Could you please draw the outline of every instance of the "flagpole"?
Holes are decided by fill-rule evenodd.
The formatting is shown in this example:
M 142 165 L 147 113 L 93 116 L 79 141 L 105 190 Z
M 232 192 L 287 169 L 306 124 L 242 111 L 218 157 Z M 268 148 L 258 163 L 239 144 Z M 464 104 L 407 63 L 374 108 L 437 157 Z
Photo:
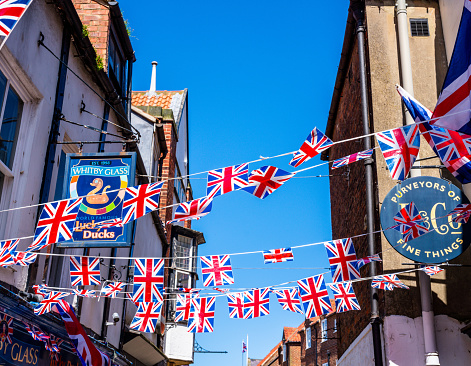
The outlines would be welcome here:
M 248 354 L 249 350 L 248 352 L 249 348 L 248 339 L 248 333 L 247 336 L 247 342 L 246 347 L 247 345 L 246 356 L 246 366 L 248 366 Z

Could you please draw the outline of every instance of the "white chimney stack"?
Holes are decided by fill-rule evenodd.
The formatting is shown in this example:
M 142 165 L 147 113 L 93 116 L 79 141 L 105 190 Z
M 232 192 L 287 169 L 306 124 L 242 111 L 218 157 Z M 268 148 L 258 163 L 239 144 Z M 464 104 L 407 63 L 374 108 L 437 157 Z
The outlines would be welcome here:
M 152 63 L 152 71 L 150 87 L 148 95 L 151 96 L 155 95 L 156 93 L 156 68 L 158 64 L 158 62 L 154 61 Z

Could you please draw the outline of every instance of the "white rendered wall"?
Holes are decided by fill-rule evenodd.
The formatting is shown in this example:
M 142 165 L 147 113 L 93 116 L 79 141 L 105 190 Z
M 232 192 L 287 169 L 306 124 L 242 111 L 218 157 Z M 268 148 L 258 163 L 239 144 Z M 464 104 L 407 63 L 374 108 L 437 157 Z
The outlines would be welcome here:
M 175 327 L 168 328 L 166 332 L 165 339 L 165 343 L 164 352 L 166 356 L 170 359 L 188 361 L 188 363 L 193 363 L 193 355 L 194 333 L 188 333 L 186 325 L 177 324 Z

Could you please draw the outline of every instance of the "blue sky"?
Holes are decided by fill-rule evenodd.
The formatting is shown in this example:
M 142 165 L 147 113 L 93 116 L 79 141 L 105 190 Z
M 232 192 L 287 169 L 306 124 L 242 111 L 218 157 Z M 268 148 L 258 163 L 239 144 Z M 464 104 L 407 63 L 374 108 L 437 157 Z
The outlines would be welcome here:
M 232 3 L 216 1 L 187 1 L 173 2 L 149 1 L 138 7 L 135 1 L 124 0 L 119 3 L 132 30 L 132 41 L 137 57 L 133 72 L 133 90 L 148 90 L 150 84 L 151 62 L 157 60 L 157 90 L 189 90 L 190 166 L 191 173 L 247 162 L 262 156 L 270 156 L 296 150 L 314 127 L 325 128 L 342 46 L 349 2 L 345 0 L 330 2 L 304 1 L 240 1 Z M 200 254 L 226 254 L 293 246 L 331 239 L 328 178 L 294 178 L 263 201 L 245 192 L 234 192 L 217 198 L 209 215 L 193 224 L 193 228 L 204 233 L 207 242 L 200 247 Z M 201 346 L 212 351 L 228 351 L 228 354 L 195 354 L 195 365 L 241 365 L 241 342 L 249 334 L 249 357 L 262 358 L 281 340 L 283 326 L 298 326 L 304 321 L 303 315 L 283 311 L 272 294 L 270 298 L 270 316 L 249 320 L 229 319 L 226 299 L 222 296 L 216 301 L 215 333 L 197 335 L 196 339 Z M 245 288 L 264 287 L 308 277 L 326 271 L 328 260 L 323 246 L 294 249 L 295 262 L 265 265 L 261 254 L 235 256 L 231 258 L 236 282 L 231 288 Z M 288 171 L 294 170 L 288 165 L 290 157 L 282 157 L 262 163 L 251 164 L 250 170 L 266 165 L 273 165 Z M 205 195 L 205 179 L 192 179 L 194 198 Z M 299 176 L 328 175 L 327 166 L 305 172 Z M 301 167 L 318 164 L 320 160 L 316 157 Z

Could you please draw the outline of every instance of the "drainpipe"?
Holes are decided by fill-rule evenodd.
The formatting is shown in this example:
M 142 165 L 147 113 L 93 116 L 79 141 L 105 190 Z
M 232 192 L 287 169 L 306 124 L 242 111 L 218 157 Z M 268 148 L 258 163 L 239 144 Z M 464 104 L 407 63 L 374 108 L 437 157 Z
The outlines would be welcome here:
M 363 132 L 366 136 L 370 134 L 369 115 L 365 53 L 365 35 L 366 29 L 364 25 L 364 1 L 351 2 L 351 6 L 356 23 L 356 30 L 358 45 L 359 62 L 360 72 L 361 100 L 363 127 Z M 373 186 L 373 160 L 370 158 L 365 160 L 366 205 L 367 211 L 367 229 L 368 233 L 367 238 L 369 255 L 373 255 L 376 253 L 374 240 L 375 222 L 375 210 Z M 375 366 L 383 366 L 380 323 L 378 294 L 377 289 L 370 287 L 371 314 L 370 319 L 372 329 L 374 358 Z M 370 273 L 370 277 L 376 276 L 376 262 L 372 262 L 369 267 Z M 371 138 L 367 136 L 364 140 L 364 150 L 371 149 Z
M 431 291 L 431 278 L 422 271 L 418 271 L 421 302 L 423 326 L 425 351 L 425 357 L 426 361 L 425 365 L 430 366 L 436 366 L 440 365 L 437 349 L 434 316 Z M 407 5 L 405 0 L 397 0 L 396 5 L 397 25 L 401 67 L 402 80 L 403 88 L 413 96 L 413 81 L 410 54 L 407 11 Z M 420 169 L 415 169 L 410 172 L 410 177 L 421 176 Z M 411 114 L 406 114 L 406 124 L 414 124 Z

